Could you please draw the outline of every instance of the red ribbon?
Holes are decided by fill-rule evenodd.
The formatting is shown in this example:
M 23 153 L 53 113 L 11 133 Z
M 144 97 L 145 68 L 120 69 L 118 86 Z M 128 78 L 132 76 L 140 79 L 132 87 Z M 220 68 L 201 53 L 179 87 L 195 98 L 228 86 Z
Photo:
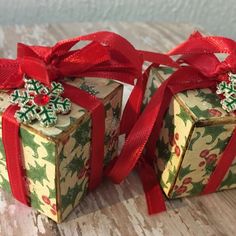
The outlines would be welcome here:
M 182 54 L 178 61 L 183 66 L 171 75 L 157 90 L 133 127 L 128 135 L 120 154 L 108 169 L 107 174 L 115 183 L 120 183 L 130 172 L 136 165 L 144 153 L 143 159 L 150 168 L 154 157 L 155 145 L 159 135 L 164 115 L 169 106 L 172 96 L 184 90 L 205 88 L 214 86 L 226 77 L 227 72 L 236 72 L 235 41 L 221 37 L 202 37 L 199 33 L 195 33 L 185 42 L 171 51 L 168 55 L 173 55 Z M 207 185 L 203 192 L 204 194 L 216 191 L 218 187 L 232 163 L 236 155 L 236 132 L 235 130 L 215 170 L 211 176 Z M 157 180 L 153 182 L 153 178 L 157 175 L 152 171 L 145 171 L 146 167 L 138 171 L 142 173 L 141 177 L 146 195 L 149 213 L 157 213 L 165 210 L 165 203 L 161 193 L 159 183 Z M 221 63 L 214 54 L 219 52 L 231 54 Z M 149 73 L 150 67 L 144 75 L 146 78 Z M 152 184 L 147 183 L 151 179 Z

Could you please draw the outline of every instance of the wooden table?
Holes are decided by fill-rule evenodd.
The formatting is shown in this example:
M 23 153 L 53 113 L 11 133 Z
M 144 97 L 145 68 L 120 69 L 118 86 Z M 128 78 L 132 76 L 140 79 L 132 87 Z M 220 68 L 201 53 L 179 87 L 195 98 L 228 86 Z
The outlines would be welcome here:
M 19 203 L 3 191 L 0 191 L 0 236 L 8 236 L 63 235 L 69 236 L 82 235 L 89 235 L 87 236 L 99 235 L 103 236 L 112 235 L 130 236 L 137 235 L 185 235 L 236 235 L 236 190 L 222 192 L 206 196 L 187 198 L 179 200 L 168 201 L 167 204 L 168 211 L 164 213 L 150 217 L 147 212 L 144 194 L 139 180 L 136 173 L 132 173 L 122 184 L 118 186 L 106 181 L 95 191 L 89 194 L 74 211 L 65 222 L 61 224 L 57 224 L 33 210 Z M 0 57 L 15 57 L 16 45 L 18 41 L 31 44 L 52 44 L 59 40 L 66 38 L 99 30 L 111 30 L 119 33 L 126 37 L 139 49 L 153 50 L 165 52 L 184 39 L 195 29 L 193 26 L 184 24 L 135 23 L 118 23 L 114 24 L 108 23 L 75 23 L 71 24 L 43 25 L 37 25 L 30 27 L 22 26 L 0 27 Z

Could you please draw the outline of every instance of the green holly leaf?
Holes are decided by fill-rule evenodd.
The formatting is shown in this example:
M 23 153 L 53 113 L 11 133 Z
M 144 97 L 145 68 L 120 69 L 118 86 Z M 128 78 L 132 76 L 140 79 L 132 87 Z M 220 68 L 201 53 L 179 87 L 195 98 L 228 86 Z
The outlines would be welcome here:
M 162 159 L 167 162 L 169 159 L 171 155 L 171 152 L 169 148 L 169 144 L 164 142 L 164 138 L 160 139 L 157 142 L 158 157 Z
M 190 117 L 186 111 L 181 105 L 180 108 L 180 113 L 176 115 L 179 117 L 180 117 L 180 119 L 184 122 L 185 126 L 187 125 L 187 121 L 191 121 Z
M 200 138 L 201 134 L 200 132 L 196 132 L 196 136 L 191 138 L 191 140 L 188 147 L 189 150 L 193 150 L 193 144 Z
M 236 173 L 234 173 L 230 170 L 227 176 L 223 182 L 221 184 L 220 188 L 225 187 L 225 186 L 229 188 L 231 185 L 236 184 Z
M 77 143 L 75 146 L 75 148 L 76 148 L 78 144 L 82 146 L 83 146 L 89 142 L 90 142 L 91 138 L 91 134 L 90 119 L 87 120 L 81 124 L 78 128 L 74 133 L 72 136 L 72 137 L 76 139 Z
M 210 115 L 208 110 L 202 110 L 197 106 L 193 106 L 195 107 L 191 107 L 190 110 L 198 117 L 208 118 Z
M 35 162 L 36 166 L 33 166 L 29 164 L 29 169 L 27 169 L 27 175 L 36 185 L 36 182 L 38 182 L 42 185 L 44 186 L 44 180 L 50 181 L 49 180 L 46 173 L 46 163 L 44 166 L 40 166 L 37 162 Z
M 67 193 L 65 194 L 67 195 L 62 195 L 62 199 L 61 197 L 62 203 L 62 208 L 63 212 L 69 205 L 72 205 L 73 208 L 75 203 L 76 198 L 79 193 L 79 192 L 83 191 L 82 186 L 83 185 L 80 185 L 76 184 L 75 186 L 71 188 L 70 186 L 69 189 Z
M 48 161 L 54 165 L 55 165 L 55 143 L 49 141 L 45 143 L 46 142 L 43 142 L 41 143 L 46 150 L 47 154 L 47 156 L 43 158 Z
M 78 156 L 74 156 L 74 158 L 64 167 L 67 169 L 67 173 L 70 173 L 71 171 L 71 176 L 73 176 L 75 172 L 79 172 L 80 171 L 84 168 L 85 164 L 85 160 L 83 158 L 83 153 L 80 153 L 82 154 Z
M 214 93 L 213 92 L 209 93 L 206 92 L 202 89 L 200 89 L 196 91 L 198 91 L 198 92 L 196 96 L 197 97 L 201 98 L 202 103 L 203 102 L 206 102 L 210 104 L 214 107 L 218 107 L 222 106 L 220 104 L 220 100 L 218 96 Z
M 30 133 L 30 132 L 23 128 L 21 128 L 20 131 L 20 133 L 22 141 L 24 147 L 28 147 L 32 149 L 34 153 L 33 156 L 33 157 L 38 158 L 38 155 L 37 150 L 39 146 L 40 148 L 40 145 L 35 142 L 35 135 Z
M 42 205 L 43 205 L 39 198 L 39 197 L 36 192 L 32 191 L 31 193 L 30 191 L 30 196 L 31 206 L 35 209 L 42 211 L 43 211 L 42 209 Z
M 168 187 L 165 183 L 161 177 L 160 179 L 160 184 L 162 187 L 163 188 L 168 188 Z
M 204 180 L 199 181 L 201 182 L 194 182 L 190 183 L 192 184 L 192 189 L 187 192 L 191 195 L 196 195 L 201 193 L 205 185 L 203 183 Z
M 167 128 L 169 132 L 169 134 L 174 134 L 174 131 L 176 127 L 173 123 L 174 119 L 174 116 L 169 114 L 168 110 L 165 115 L 164 122 L 165 120 L 165 128 Z
M 195 170 L 191 170 L 191 164 L 190 164 L 186 167 L 182 167 L 179 169 L 179 173 L 178 177 L 180 181 L 187 175 Z
M 168 171 L 168 178 L 166 182 L 166 184 L 171 183 L 169 184 L 173 184 L 176 178 L 177 172 L 175 165 L 172 171 L 170 168 Z
M 212 150 L 219 149 L 220 151 L 220 153 L 222 153 L 227 145 L 231 137 L 228 137 L 228 138 L 221 140 L 219 137 L 218 140 L 215 146 L 210 149 Z
M 211 144 L 215 142 L 215 141 L 221 133 L 225 132 L 227 130 L 222 126 L 205 126 L 204 128 L 204 132 L 202 136 L 202 137 L 211 136 L 211 141 L 210 141 L 207 143 L 205 144 Z
M 56 189 L 52 189 L 48 188 L 49 192 L 49 194 L 48 198 L 50 199 L 54 199 L 56 196 Z

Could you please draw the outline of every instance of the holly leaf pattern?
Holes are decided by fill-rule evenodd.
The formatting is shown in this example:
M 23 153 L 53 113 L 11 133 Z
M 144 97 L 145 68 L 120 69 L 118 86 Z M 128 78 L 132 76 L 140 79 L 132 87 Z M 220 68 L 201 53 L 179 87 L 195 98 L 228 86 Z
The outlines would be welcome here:
M 190 164 L 186 167 L 182 167 L 180 168 L 178 177 L 180 181 L 187 175 L 192 172 L 194 172 L 194 170 L 191 170 L 191 164 Z
M 40 166 L 36 161 L 35 164 L 37 166 L 33 166 L 29 164 L 29 169 L 27 171 L 28 174 L 26 175 L 30 176 L 30 178 L 36 185 L 36 182 L 38 182 L 42 185 L 44 185 L 44 180 L 48 180 L 46 172 L 46 163 L 44 166 Z
M 66 207 L 70 205 L 72 205 L 73 208 L 74 206 L 74 205 L 76 198 L 78 194 L 78 193 L 83 191 L 82 186 L 82 184 L 78 185 L 77 183 L 75 186 L 71 188 L 70 186 L 66 194 L 67 195 L 62 195 L 62 210 L 65 210 L 65 206 Z
M 180 113 L 176 115 L 179 117 L 180 117 L 180 119 L 184 122 L 185 126 L 187 125 L 187 121 L 191 120 L 190 119 L 189 115 L 188 114 L 185 109 L 181 106 L 180 107 Z
M 174 116 L 170 114 L 169 113 L 167 110 L 165 117 L 165 121 L 164 119 L 165 123 L 165 128 L 167 128 L 170 134 L 173 134 L 176 126 L 173 124 L 173 122 Z
M 79 156 L 75 156 L 66 166 L 65 168 L 66 168 L 68 173 L 71 172 L 71 176 L 75 175 L 73 174 L 80 171 L 85 166 L 85 162 L 84 164 L 85 160 L 83 158 L 83 154 L 82 152 Z
M 230 137 L 227 138 L 222 140 L 221 140 L 219 137 L 215 146 L 213 146 L 211 150 L 219 149 L 221 154 L 224 150 L 230 139 Z
M 190 108 L 191 110 L 196 116 L 200 118 L 201 117 L 206 118 L 210 117 L 209 111 L 207 110 L 202 110 L 197 106 L 192 107 Z
M 32 191 L 30 193 L 31 206 L 35 209 L 40 210 L 38 211 L 43 211 L 42 206 L 43 205 L 39 198 L 39 197 L 36 192 Z
M 175 180 L 177 173 L 176 167 L 174 166 L 175 167 L 171 170 L 170 168 L 168 171 L 168 178 L 166 182 L 166 184 L 171 183 L 169 184 L 173 184 Z
M 91 129 L 90 126 L 90 121 L 89 119 L 87 120 L 81 124 L 79 128 L 76 130 L 72 136 L 76 140 L 78 140 L 79 144 L 83 146 L 89 142 L 90 142 L 91 137 L 90 136 Z
M 41 146 L 35 142 L 35 135 L 30 133 L 30 132 L 26 130 L 23 127 L 22 129 L 21 127 L 20 132 L 22 139 L 23 146 L 26 147 L 28 146 L 29 147 L 34 151 L 34 157 L 38 158 L 36 157 L 38 157 L 37 151 L 37 148 Z
M 201 137 L 201 133 L 200 132 L 196 132 L 196 136 L 194 137 L 192 137 L 191 141 L 190 141 L 188 149 L 191 150 L 193 150 L 193 146 L 196 141 Z
M 203 183 L 204 180 L 203 180 L 199 182 L 194 182 L 190 183 L 192 184 L 192 189 L 187 192 L 191 195 L 196 195 L 201 193 L 205 185 Z
M 230 170 L 227 176 L 221 184 L 220 188 L 226 187 L 225 186 L 229 188 L 231 185 L 236 184 L 236 173 L 234 173 Z
M 221 133 L 225 132 L 227 130 L 223 127 L 225 126 L 220 125 L 222 126 L 218 125 L 220 126 L 215 127 L 217 126 L 205 126 L 204 129 L 204 135 L 203 133 L 202 137 L 209 136 L 207 135 L 211 136 L 211 141 L 210 141 L 205 144 L 209 144 L 207 145 L 214 143 L 215 141 Z

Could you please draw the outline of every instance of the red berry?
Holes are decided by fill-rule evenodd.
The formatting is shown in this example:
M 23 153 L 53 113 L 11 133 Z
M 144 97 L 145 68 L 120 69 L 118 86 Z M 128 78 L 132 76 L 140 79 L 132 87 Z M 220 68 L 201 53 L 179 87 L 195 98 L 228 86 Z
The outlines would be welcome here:
M 211 116 L 218 117 L 222 116 L 222 113 L 216 109 L 212 108 L 213 109 L 208 109 L 208 111 Z
M 57 211 L 57 207 L 56 204 L 52 204 L 52 209 L 56 211 Z
M 175 149 L 175 153 L 179 158 L 180 155 L 180 151 L 181 153 L 179 146 L 176 146 Z
M 209 150 L 206 149 L 204 150 L 200 153 L 200 157 L 204 158 L 205 157 L 209 154 Z
M 174 137 L 174 135 L 170 135 L 169 138 L 169 142 L 171 146 L 174 146 L 176 143 Z
M 188 177 L 184 179 L 183 184 L 187 185 L 188 184 L 192 182 L 192 178 L 190 177 Z
M 50 200 L 47 196 L 43 195 L 42 198 L 42 199 L 45 203 L 49 205 L 50 204 Z
M 56 215 L 56 211 L 54 209 L 50 209 L 51 213 L 54 215 Z
M 175 185 L 174 189 L 177 190 L 179 188 L 178 185 Z
M 199 164 L 199 167 L 201 167 L 205 165 L 205 161 L 201 161 Z
M 181 194 L 187 191 L 187 187 L 185 186 L 181 186 L 180 188 L 176 190 L 177 195 L 178 194 Z
M 179 133 L 175 133 L 175 139 L 178 140 L 179 140 Z
M 207 163 L 212 163 L 216 161 L 217 159 L 217 155 L 216 154 L 212 154 L 208 156 L 207 159 Z

